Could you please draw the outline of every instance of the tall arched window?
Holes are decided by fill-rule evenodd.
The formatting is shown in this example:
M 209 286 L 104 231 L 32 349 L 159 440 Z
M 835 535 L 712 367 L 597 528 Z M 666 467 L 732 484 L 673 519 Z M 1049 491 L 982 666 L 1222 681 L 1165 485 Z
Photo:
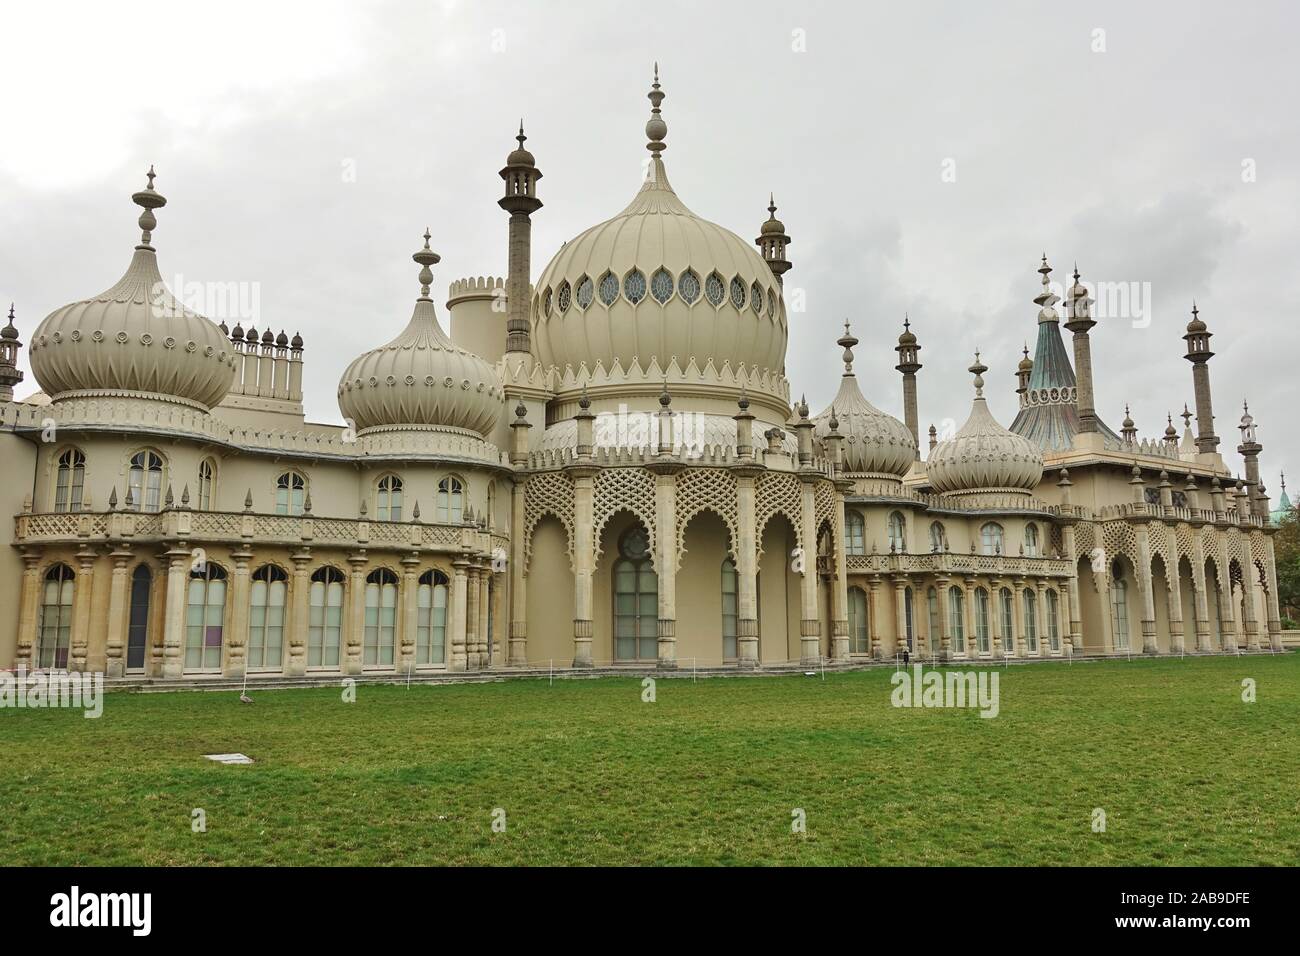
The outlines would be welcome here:
M 148 566 L 142 563 L 138 565 L 133 572 L 131 581 L 126 656 L 126 668 L 128 672 L 139 672 L 145 669 L 148 640 L 148 630 L 152 583 L 152 574 Z
M 377 520 L 398 522 L 402 521 L 402 506 L 403 484 L 401 479 L 394 475 L 386 475 L 379 480 L 377 487 L 376 514 Z
M 962 653 L 965 649 L 964 614 L 964 602 L 962 589 L 953 585 L 949 590 L 949 612 L 953 642 L 951 649 L 954 653 Z
M 1026 524 L 1024 535 L 1024 552 L 1026 556 L 1033 557 L 1039 556 L 1039 533 L 1037 525 L 1033 523 Z
M 206 458 L 200 462 L 198 470 L 198 482 L 197 509 L 203 511 L 212 510 L 214 489 L 215 471 L 215 464 L 211 458 Z
M 1001 622 L 1003 653 L 1009 655 L 1015 653 L 1014 606 L 1012 591 L 1003 587 L 1000 591 Z
M 940 521 L 935 521 L 930 524 L 929 533 L 930 547 L 932 553 L 942 552 L 946 550 L 946 536 L 943 525 Z
M 1051 650 L 1055 652 L 1060 652 L 1060 641 L 1059 599 L 1057 591 L 1053 589 L 1047 589 L 1046 596 L 1047 631 Z
M 905 531 L 905 524 L 903 516 L 900 512 L 895 511 L 890 514 L 888 524 L 889 541 L 891 552 L 902 553 L 906 552 Z
M 219 566 L 209 562 L 201 569 L 192 571 L 189 583 L 186 625 L 186 650 L 185 669 L 193 671 L 220 671 L 222 656 L 224 614 L 227 583 L 227 573 Z
M 373 667 L 392 666 L 394 662 L 394 650 L 398 577 L 390 570 L 382 568 L 372 571 L 366 580 L 363 665 Z
M 67 669 L 72 619 L 75 573 L 66 564 L 55 564 L 45 574 L 38 626 L 36 663 L 39 669 Z
M 729 557 L 724 559 L 721 569 L 721 587 L 723 654 L 724 660 L 735 660 L 738 656 L 738 573 L 734 561 Z
M 487 489 L 487 517 L 488 530 L 494 530 L 496 526 L 495 522 L 496 506 L 496 489 L 494 481 L 489 481 Z
M 909 585 L 904 591 L 905 627 L 906 646 L 910 650 L 914 650 L 914 602 L 912 589 Z
M 246 667 L 252 670 L 277 670 L 283 667 L 283 634 L 287 588 L 287 575 L 281 568 L 269 564 L 261 567 L 253 574 L 249 602 L 249 631 L 246 649 Z
M 937 654 L 941 648 L 941 641 L 942 637 L 937 590 L 933 586 L 928 589 L 927 596 L 928 626 L 928 636 L 929 650 L 932 655 Z
M 59 457 L 57 465 L 54 511 L 59 513 L 78 512 L 82 510 L 85 463 L 85 455 L 78 449 L 66 449 Z
M 306 490 L 306 479 L 302 474 L 296 471 L 289 471 L 279 475 L 277 479 L 276 492 L 276 514 L 298 516 L 303 515 Z
M 344 574 L 337 569 L 327 566 L 319 569 L 312 574 L 309 592 L 309 617 L 307 663 L 308 668 L 337 668 L 340 664 L 340 652 L 343 616 Z
M 1032 589 L 1026 588 L 1023 593 L 1025 640 L 1028 653 L 1038 654 L 1037 607 L 1037 595 Z
M 978 653 L 987 654 L 991 652 L 990 629 L 990 604 L 988 592 L 982 587 L 975 590 L 975 610 L 976 616 L 975 623 Z
M 128 484 L 131 508 L 138 511 L 155 512 L 160 509 L 163 471 L 163 461 L 159 455 L 149 450 L 144 450 L 133 455 L 130 461 L 128 476 Z
M 861 588 L 853 587 L 848 589 L 848 620 L 850 644 L 850 654 L 866 654 L 870 652 L 869 604 L 867 595 Z
M 462 522 L 463 508 L 463 485 L 459 478 L 448 476 L 440 480 L 437 487 L 437 520 L 442 523 L 458 524 Z
M 449 579 L 442 571 L 430 570 L 421 575 L 418 581 L 417 602 L 416 665 L 440 665 L 446 663 L 446 632 L 448 616 Z
M 1110 590 L 1112 613 L 1114 643 L 1117 650 L 1127 650 L 1129 646 L 1128 597 L 1128 584 L 1123 575 L 1123 567 L 1117 560 L 1112 567 L 1112 580 Z M 1220 615 L 1215 614 L 1216 621 Z M 1210 591 L 1214 591 L 1213 584 Z
M 846 551 L 847 555 L 865 555 L 866 551 L 865 544 L 865 523 L 862 514 L 854 510 L 848 510 L 845 517 Z
M 615 656 L 617 660 L 657 660 L 657 576 L 650 559 L 647 533 L 639 526 L 625 532 L 620 542 L 620 556 L 613 566 L 614 600 L 614 632 Z
M 981 529 L 982 554 L 987 555 L 999 555 L 1004 553 L 1003 542 L 1004 538 L 1002 526 L 995 522 L 986 522 Z

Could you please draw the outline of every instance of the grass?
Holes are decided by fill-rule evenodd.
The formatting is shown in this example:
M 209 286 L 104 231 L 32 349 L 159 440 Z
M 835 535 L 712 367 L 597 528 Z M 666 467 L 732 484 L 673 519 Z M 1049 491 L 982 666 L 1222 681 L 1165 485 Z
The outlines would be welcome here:
M 508 681 L 486 685 L 360 686 L 356 703 L 344 704 L 338 689 L 252 692 L 251 707 L 225 692 L 110 695 L 98 721 L 72 711 L 0 710 L 0 862 L 7 865 L 312 864 L 958 864 L 1006 865 L 1295 864 L 1300 857 L 1300 654 L 1277 657 L 1141 660 L 1013 667 L 1001 674 L 1001 715 L 982 720 L 974 710 L 906 710 L 890 707 L 891 669 L 802 677 L 659 680 L 655 703 L 642 703 L 640 680 Z M 234 750 L 254 757 L 253 766 L 222 766 L 201 755 Z M 792 808 L 807 812 L 807 834 L 791 834 Z M 1105 833 L 1093 833 L 1090 815 L 1099 806 L 1108 814 Z M 1244 677 L 1257 680 L 1258 702 L 1242 703 Z M 191 832 L 192 809 L 206 811 L 207 833 Z M 506 810 L 506 832 L 492 832 L 492 810 Z

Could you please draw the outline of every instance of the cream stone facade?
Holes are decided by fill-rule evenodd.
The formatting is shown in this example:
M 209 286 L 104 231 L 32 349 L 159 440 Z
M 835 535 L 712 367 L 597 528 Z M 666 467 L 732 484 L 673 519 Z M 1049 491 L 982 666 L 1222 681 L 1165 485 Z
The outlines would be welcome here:
M 1272 530 L 1250 413 L 1240 423 L 1245 480 L 1234 480 L 1214 430 L 1208 328 L 1195 311 L 1185 333 L 1198 421 L 1142 441 L 1128 418 L 1117 435 L 1096 414 L 1090 346 L 1091 302 L 1077 272 L 1066 296 L 1067 353 L 1046 257 L 1041 261 L 1036 351 L 1015 366 L 1020 413 L 1008 429 L 997 422 L 984 399 L 986 365 L 975 355 L 971 416 L 952 436 L 921 449 L 917 413 L 921 344 L 908 321 L 897 341 L 903 420 L 868 402 L 853 363 L 858 340 L 845 324 L 840 390 L 820 415 L 792 397 L 784 366 L 791 320 L 783 290 L 790 240 L 772 202 L 753 244 L 691 212 L 667 180 L 662 91 L 655 71 L 645 182 L 625 210 L 567 242 L 531 283 L 531 217 L 540 210 L 539 169 L 521 131 L 503 169 L 508 275 L 451 282 L 445 333 L 430 293 L 437 257 L 425 232 L 412 317 L 398 336 L 353 360 L 337 383 L 342 427 L 304 420 L 304 338 L 215 323 L 182 305 L 163 285 L 152 238 L 165 200 L 152 183 L 135 195 L 142 235 L 122 279 L 104 293 L 57 309 L 31 331 L 26 347 L 41 392 L 17 402 L 19 333 L 12 316 L 0 338 L 0 503 L 14 518 L 0 565 L 0 665 L 103 671 L 115 678 L 159 681 L 608 667 L 745 669 L 845 665 L 910 654 L 950 661 L 1281 650 Z M 878 399 L 896 387 L 872 381 Z

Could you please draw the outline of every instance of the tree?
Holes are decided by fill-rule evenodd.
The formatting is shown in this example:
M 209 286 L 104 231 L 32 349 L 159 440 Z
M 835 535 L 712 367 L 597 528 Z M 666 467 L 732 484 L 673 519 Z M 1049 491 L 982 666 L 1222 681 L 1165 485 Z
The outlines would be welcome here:
M 1274 540 L 1278 585 L 1278 597 L 1282 616 L 1293 620 L 1300 616 L 1300 509 L 1293 508 L 1282 516 Z

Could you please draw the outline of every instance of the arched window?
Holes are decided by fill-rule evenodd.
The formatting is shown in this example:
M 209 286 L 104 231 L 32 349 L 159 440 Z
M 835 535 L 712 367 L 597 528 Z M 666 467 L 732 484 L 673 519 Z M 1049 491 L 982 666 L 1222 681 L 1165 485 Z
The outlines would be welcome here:
M 211 458 L 205 458 L 200 463 L 198 470 L 198 482 L 197 509 L 203 511 L 212 510 L 213 502 L 215 471 L 215 464 Z
M 363 665 L 373 667 L 392 666 L 394 662 L 394 652 L 398 577 L 390 570 L 381 568 L 371 572 L 366 579 Z
M 145 667 L 148 642 L 148 630 L 152 583 L 152 574 L 148 566 L 142 563 L 134 569 L 131 580 L 126 657 L 126 668 L 128 672 L 142 672 Z
M 705 287 L 705 295 L 708 302 L 716 308 L 724 301 L 725 295 L 725 289 L 723 279 L 715 272 L 710 274 L 706 280 Z
M 402 521 L 402 505 L 403 483 L 401 479 L 394 475 L 386 475 L 379 480 L 377 487 L 376 514 L 377 520 L 398 522 Z
M 731 281 L 730 286 L 730 296 L 731 302 L 736 309 L 741 310 L 744 308 L 746 300 L 746 289 L 743 281 L 739 276 L 735 276 Z
M 932 553 L 944 552 L 946 549 L 946 536 L 943 524 L 939 521 L 935 521 L 930 524 L 929 531 L 930 548 Z
M 647 532 L 638 526 L 626 531 L 620 542 L 620 557 L 613 566 L 614 602 L 614 632 L 615 656 L 617 660 L 648 661 L 657 659 L 657 576 L 650 559 Z
M 962 589 L 952 585 L 949 589 L 949 612 L 953 642 L 951 649 L 954 653 L 961 653 L 965 651 L 964 613 L 964 602 Z
M 986 522 L 981 529 L 982 555 L 1000 555 L 1004 553 L 1003 543 L 1004 539 L 1003 529 L 1001 525 L 995 522 Z
M 888 532 L 891 552 L 902 553 L 906 552 L 905 531 L 905 524 L 903 516 L 900 512 L 895 511 L 890 514 L 888 524 Z
M 678 279 L 678 291 L 681 296 L 688 304 L 692 304 L 700 296 L 701 286 L 698 275 L 688 268 Z
M 666 270 L 661 268 L 652 275 L 651 282 L 651 293 L 657 302 L 661 304 L 666 303 L 673 293 L 674 281 L 672 275 Z
M 309 617 L 307 663 L 308 668 L 337 668 L 340 664 L 340 653 L 343 617 L 344 574 L 337 569 L 327 566 L 319 569 L 312 574 L 309 592 Z
M 646 278 L 638 269 L 634 269 L 625 276 L 623 289 L 626 297 L 634 306 L 645 297 L 646 290 Z
M 861 588 L 853 587 L 848 589 L 848 620 L 850 644 L 850 654 L 866 654 L 870 652 L 869 604 L 867 595 Z
M 914 650 L 914 621 L 913 592 L 911 586 L 905 588 L 904 593 L 905 625 L 905 630 L 906 644 L 909 650 Z
M 78 512 L 82 509 L 85 465 L 85 455 L 78 449 L 66 449 L 58 458 L 54 507 L 54 511 L 59 513 Z
M 982 587 L 975 590 L 975 610 L 976 616 L 975 623 L 978 653 L 987 654 L 991 652 L 990 631 L 990 605 L 988 592 Z
M 854 510 L 847 510 L 846 515 L 846 554 L 851 555 L 865 555 L 866 551 L 865 544 L 865 523 L 862 514 Z
M 763 308 L 763 291 L 758 282 L 754 282 L 751 287 L 750 294 L 750 302 L 752 310 L 757 314 L 761 315 Z
M 66 669 L 68 665 L 72 619 L 75 575 L 72 569 L 64 564 L 56 564 L 46 572 L 38 625 L 36 662 L 39 669 Z
M 600 281 L 599 290 L 599 295 L 602 303 L 606 306 L 612 305 L 616 300 L 618 296 L 619 283 L 617 277 L 610 272 L 606 272 Z
M 587 276 L 583 276 L 579 282 L 576 293 L 576 300 L 579 307 L 584 310 L 592 304 L 594 295 L 594 286 L 591 278 Z
M 1058 653 L 1061 649 L 1060 642 L 1059 600 L 1057 591 L 1053 589 L 1047 589 L 1046 595 L 1047 632 L 1051 650 Z
M 1032 589 L 1026 588 L 1023 592 L 1025 641 L 1028 653 L 1038 654 L 1037 609 L 1037 595 Z
M 306 490 L 306 480 L 300 472 L 290 471 L 281 474 L 277 479 L 276 504 L 276 514 L 298 516 L 303 515 Z
M 1128 584 L 1123 575 L 1123 566 L 1117 560 L 1112 567 L 1112 580 L 1110 589 L 1114 642 L 1116 650 L 1127 650 L 1129 646 L 1129 628 L 1127 604 L 1128 600 Z M 1210 591 L 1216 594 L 1214 586 L 1210 583 Z M 1220 615 L 1214 614 L 1216 621 Z
M 447 476 L 440 480 L 437 487 L 437 520 L 442 523 L 458 524 L 462 522 L 463 508 L 463 486 L 461 480 L 453 476 Z
M 928 638 L 930 653 L 933 655 L 938 653 L 941 647 L 941 624 L 939 614 L 938 595 L 935 587 L 929 587 L 927 594 L 928 630 Z
M 223 629 L 227 579 L 225 570 L 210 562 L 191 572 L 188 593 L 186 628 L 186 654 L 185 669 L 196 671 L 220 671 L 223 645 Z
M 1037 525 L 1033 523 L 1026 524 L 1024 535 L 1024 552 L 1026 556 L 1033 557 L 1039 556 L 1039 534 Z
M 737 568 L 734 561 L 729 557 L 724 559 L 721 568 L 721 592 L 722 614 L 723 660 L 735 660 L 738 656 L 738 577 Z
M 253 573 L 249 601 L 249 631 L 246 649 L 246 667 L 251 670 L 282 669 L 283 635 L 287 589 L 287 575 L 281 568 L 267 564 Z
M 449 579 L 442 571 L 430 570 L 421 575 L 418 582 L 417 601 L 416 664 L 421 665 L 440 665 L 446 663 L 446 632 L 448 617 Z
M 155 512 L 160 509 L 163 471 L 163 461 L 159 455 L 149 450 L 144 450 L 133 455 L 130 461 L 128 476 L 128 485 L 131 508 L 138 511 Z
M 1003 645 L 1003 653 L 1009 655 L 1015 653 L 1014 607 L 1012 592 L 1006 588 L 1001 588 L 1000 593 L 1002 641 Z

